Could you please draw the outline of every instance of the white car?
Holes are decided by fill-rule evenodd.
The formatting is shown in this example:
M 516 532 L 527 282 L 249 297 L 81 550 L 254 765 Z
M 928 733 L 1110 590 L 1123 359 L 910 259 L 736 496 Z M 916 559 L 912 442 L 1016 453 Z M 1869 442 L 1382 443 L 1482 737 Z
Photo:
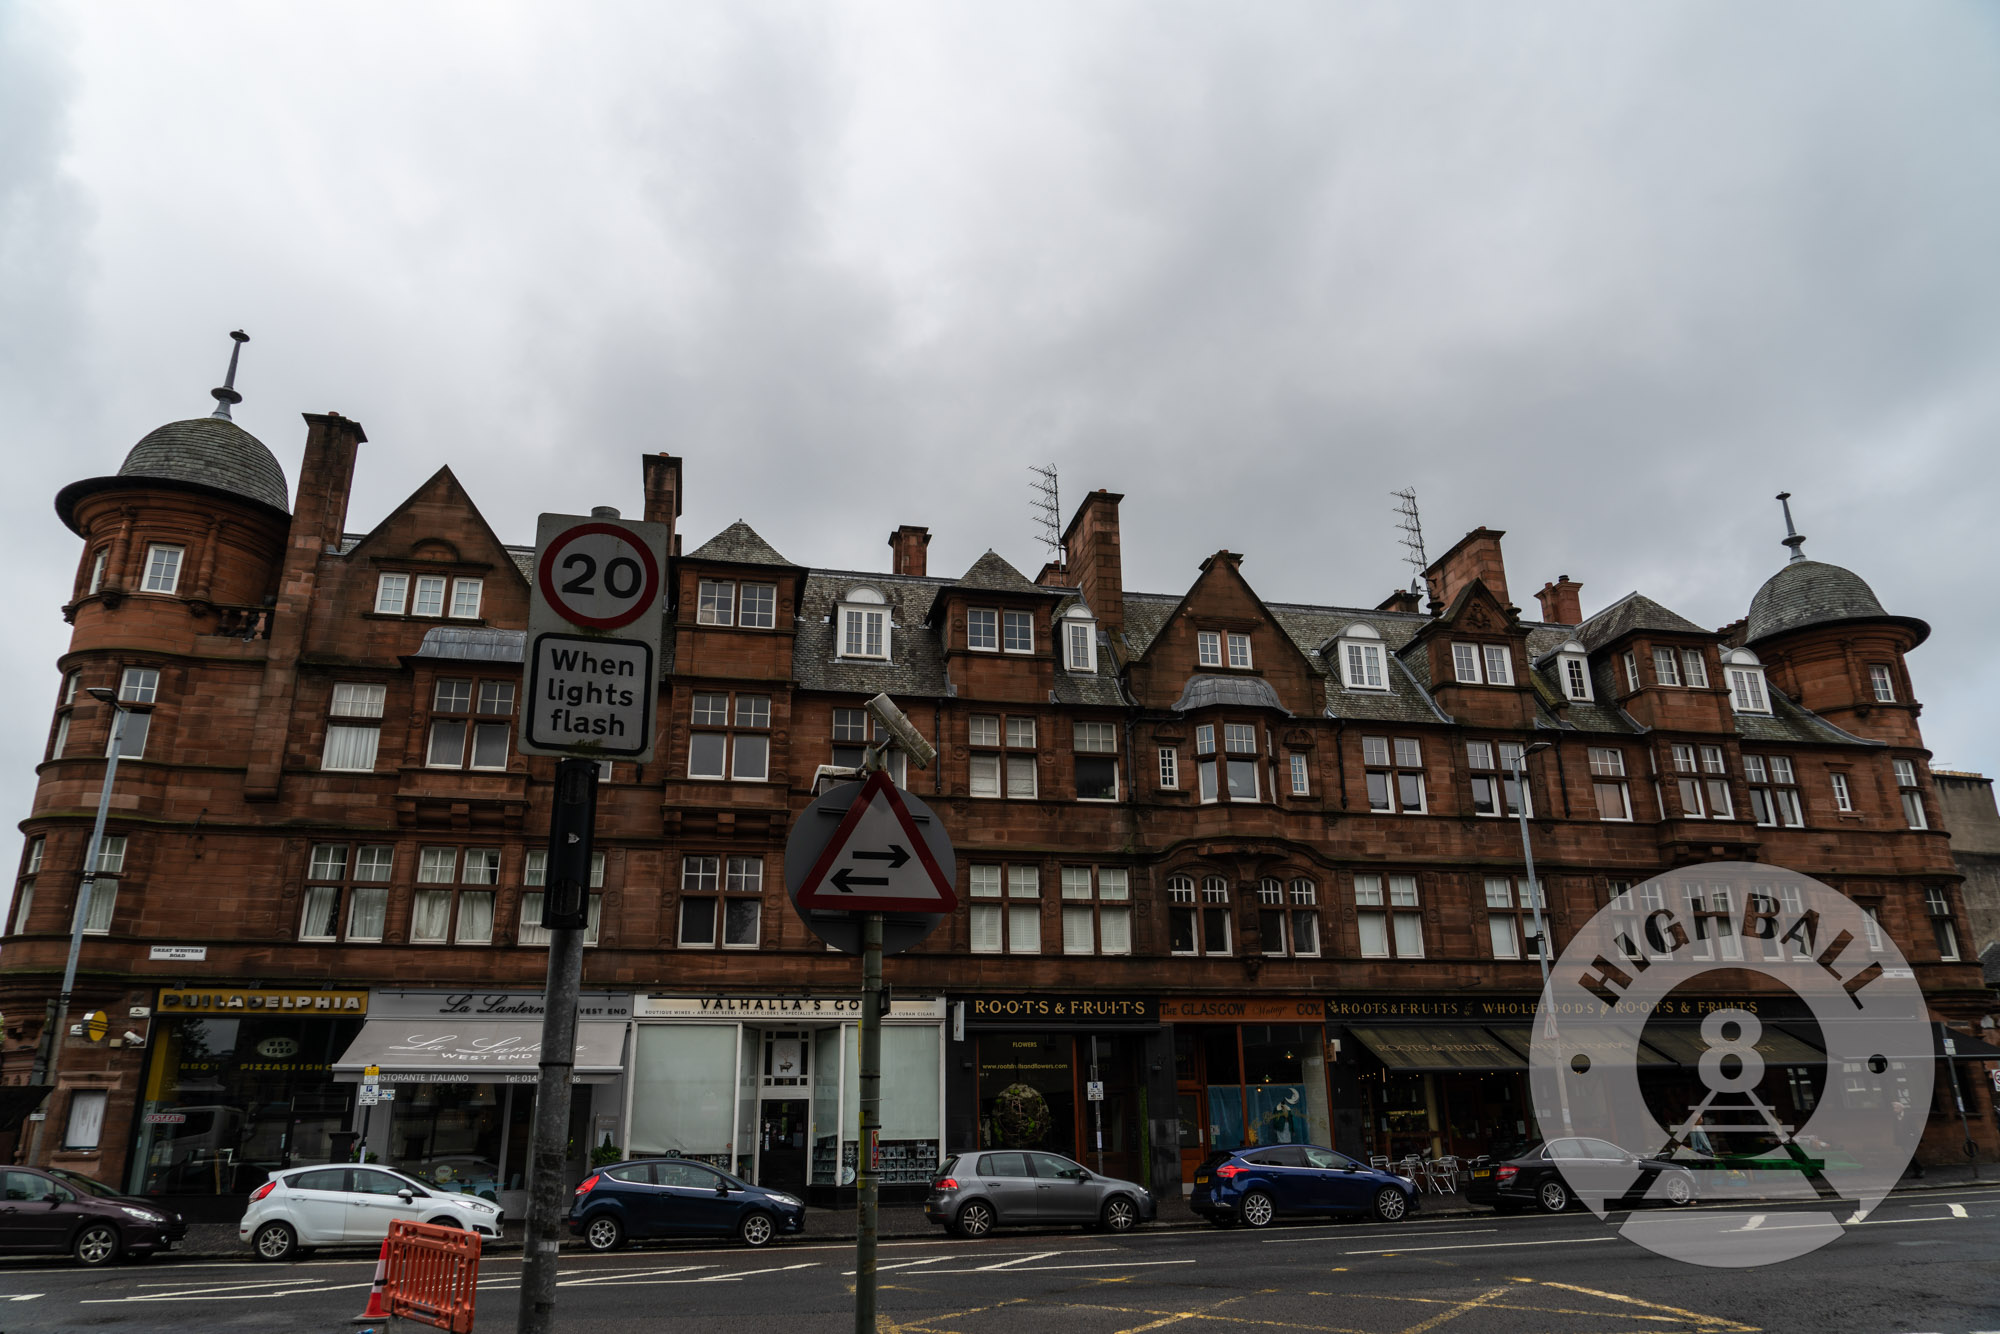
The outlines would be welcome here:
M 501 1233 L 502 1211 L 498 1205 L 473 1196 L 440 1192 L 401 1174 L 375 1166 L 322 1165 L 277 1172 L 251 1195 L 248 1208 L 239 1225 L 239 1238 L 250 1244 L 260 1260 L 277 1261 L 297 1258 L 307 1249 L 319 1245 L 380 1243 L 387 1235 L 391 1221 L 402 1219 L 455 1227 L 496 1239 Z

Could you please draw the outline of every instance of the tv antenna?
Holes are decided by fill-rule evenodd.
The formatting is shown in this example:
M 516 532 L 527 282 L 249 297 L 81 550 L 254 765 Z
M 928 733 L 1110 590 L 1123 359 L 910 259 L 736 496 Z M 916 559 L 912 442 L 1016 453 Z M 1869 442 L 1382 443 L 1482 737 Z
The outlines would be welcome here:
M 1419 591 L 1428 565 L 1422 535 L 1415 487 L 1389 493 L 1400 503 L 1391 511 L 1398 516 L 1398 525 L 1402 533 L 1401 541 L 1406 549 L 1406 560 L 1413 569 L 1412 592 Z
M 1056 467 L 1053 463 L 1045 466 L 1029 464 L 1029 471 L 1035 476 L 1030 485 L 1035 494 L 1031 502 L 1031 509 L 1040 532 L 1040 540 L 1049 550 L 1049 563 L 1060 569 L 1066 568 L 1065 553 L 1061 538 L 1061 511 Z

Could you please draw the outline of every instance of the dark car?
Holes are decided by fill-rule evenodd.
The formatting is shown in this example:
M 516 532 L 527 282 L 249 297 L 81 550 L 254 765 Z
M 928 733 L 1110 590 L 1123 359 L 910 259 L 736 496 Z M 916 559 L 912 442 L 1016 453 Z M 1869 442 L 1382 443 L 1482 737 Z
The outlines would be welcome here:
M 958 1155 L 943 1162 L 924 1203 L 926 1217 L 957 1237 L 983 1238 L 996 1226 L 1078 1224 L 1114 1232 L 1124 1232 L 1156 1218 L 1157 1203 L 1143 1185 L 1097 1173 L 1064 1156 L 1039 1150 L 1001 1150 Z
M 1696 1198 L 1695 1177 L 1687 1166 L 1673 1161 L 1640 1157 L 1602 1139 L 1565 1137 L 1534 1145 L 1507 1162 L 1475 1164 L 1465 1195 L 1470 1202 L 1490 1205 L 1502 1213 L 1533 1207 L 1558 1214 L 1576 1201 L 1578 1189 L 1605 1194 L 1615 1207 L 1631 1207 L 1646 1203 L 1688 1204 Z
M 664 1237 L 733 1235 L 748 1246 L 763 1246 L 777 1236 L 802 1233 L 805 1221 L 805 1204 L 794 1196 L 754 1186 L 705 1163 L 679 1157 L 627 1161 L 600 1168 L 577 1186 L 568 1221 L 570 1234 L 582 1237 L 593 1251 L 615 1251 L 629 1241 Z
M 1196 1171 L 1189 1207 L 1218 1226 L 1244 1225 L 1259 1229 L 1286 1215 L 1369 1214 L 1389 1222 L 1402 1220 L 1417 1206 L 1417 1186 L 1409 1179 L 1376 1169 L 1333 1150 L 1313 1145 L 1279 1145 L 1214 1152 Z
M 123 1254 L 139 1259 L 167 1249 L 186 1236 L 187 1225 L 179 1213 L 120 1193 L 92 1179 L 61 1169 L 6 1167 L 0 1177 L 0 1253 L 71 1253 L 82 1265 L 106 1265 Z

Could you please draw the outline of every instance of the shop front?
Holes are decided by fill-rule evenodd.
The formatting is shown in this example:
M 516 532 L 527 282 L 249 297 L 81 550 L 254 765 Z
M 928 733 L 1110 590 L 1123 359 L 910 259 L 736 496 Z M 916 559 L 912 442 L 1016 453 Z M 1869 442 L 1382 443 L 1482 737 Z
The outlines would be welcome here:
M 679 996 L 643 994 L 632 998 L 635 1032 L 623 1144 L 629 1155 L 674 1154 L 701 1159 L 764 1187 L 786 1190 L 823 1205 L 852 1200 L 860 1149 L 859 1056 L 860 996 Z M 916 1198 L 926 1190 L 943 1155 L 943 1000 L 897 999 L 883 1022 L 879 1179 L 888 1198 Z
M 1154 999 L 1037 994 L 954 996 L 950 1113 L 952 1151 L 976 1148 L 1040 1148 L 1067 1156 L 1105 1174 L 1146 1184 L 1173 1179 L 1171 1053 Z
M 161 990 L 155 999 L 147 1070 L 127 1190 L 146 1196 L 242 1196 L 262 1183 L 270 1172 L 297 1165 L 341 1160 L 353 1091 L 335 1081 L 334 1061 L 362 1029 L 370 1010 L 368 992 L 297 989 L 178 988 Z
M 440 1188 L 475 1194 L 499 1203 L 512 1216 L 525 1210 L 527 1162 L 540 1060 L 543 999 L 541 993 L 488 993 L 381 990 L 371 993 L 369 1021 L 334 1063 L 334 1076 L 348 1086 L 360 1082 L 371 1065 L 386 1096 L 377 1106 L 356 1106 L 349 1128 L 368 1157 Z M 630 995 L 586 992 L 580 998 L 567 1172 L 579 1180 L 598 1145 L 619 1143 Z
M 1195 1171 L 1208 1153 L 1285 1142 L 1330 1145 L 1333 1139 L 1330 1090 L 1326 1057 L 1325 1002 L 1315 998 L 1166 998 L 1159 1003 L 1160 1019 L 1171 1026 L 1181 1183 L 1190 1191 Z

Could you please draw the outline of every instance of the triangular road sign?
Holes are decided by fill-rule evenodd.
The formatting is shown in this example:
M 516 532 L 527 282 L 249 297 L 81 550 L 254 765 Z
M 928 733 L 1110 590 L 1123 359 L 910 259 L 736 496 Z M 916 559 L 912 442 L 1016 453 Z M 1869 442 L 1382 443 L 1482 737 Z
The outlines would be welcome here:
M 957 908 L 956 893 L 911 817 L 898 789 L 883 770 L 872 773 L 801 885 L 795 901 L 800 908 L 895 912 L 944 913 Z

